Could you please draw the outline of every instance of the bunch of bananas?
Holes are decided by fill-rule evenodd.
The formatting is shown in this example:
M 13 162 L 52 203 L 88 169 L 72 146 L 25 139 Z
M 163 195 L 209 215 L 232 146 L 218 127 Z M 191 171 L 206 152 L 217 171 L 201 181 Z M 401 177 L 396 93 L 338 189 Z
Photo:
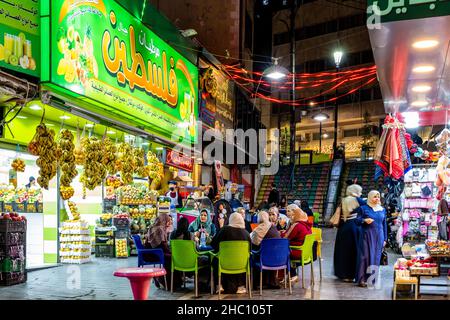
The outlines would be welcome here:
M 85 164 L 86 156 L 81 144 L 80 144 L 76 146 L 73 152 L 75 157 L 75 164 L 78 165 L 83 165 Z
M 58 147 L 54 139 L 55 138 L 55 134 L 54 130 L 48 128 L 42 123 L 36 127 L 36 131 L 35 140 L 31 142 L 37 146 L 37 154 L 39 157 L 35 163 L 40 167 L 39 176 L 37 182 L 41 187 L 48 190 L 49 182 L 56 174 L 57 170 L 57 164 L 62 152 Z
M 118 147 L 118 163 L 117 168 L 121 175 L 122 180 L 125 185 L 133 183 L 133 174 L 135 171 L 135 162 L 133 156 L 133 148 L 127 143 L 121 143 Z
M 146 167 L 146 176 L 147 176 L 151 179 L 157 184 L 163 179 L 164 175 L 164 167 L 163 165 L 155 154 L 151 151 L 150 150 L 147 154 L 147 158 L 148 164 Z
M 90 138 L 83 138 L 82 142 L 82 146 L 85 151 L 86 158 L 82 180 L 83 185 L 88 189 L 91 190 L 100 185 L 106 176 L 106 169 L 103 163 L 103 141 L 95 137 Z
M 38 153 L 38 146 L 37 142 L 33 140 L 34 141 L 31 141 L 28 145 L 28 150 L 32 155 L 36 156 L 40 155 Z
M 67 200 L 71 198 L 74 194 L 74 188 L 69 185 L 70 186 L 61 186 L 60 189 L 60 193 L 63 200 Z
M 80 212 L 79 214 L 78 209 L 75 203 L 71 201 L 69 201 L 68 204 L 71 212 L 73 216 L 73 220 L 80 220 Z
M 116 173 L 116 169 L 115 166 L 117 158 L 117 149 L 115 145 L 107 136 L 104 140 L 104 145 L 103 143 L 104 149 L 103 162 L 105 166 L 108 173 L 112 175 Z
M 133 155 L 135 163 L 135 174 L 139 177 L 144 177 L 146 176 L 145 159 L 145 153 L 144 149 L 140 148 L 134 148 L 133 151 Z
M 61 133 L 61 137 L 59 142 L 59 146 L 62 151 L 62 155 L 60 159 L 60 165 L 62 172 L 60 179 L 61 186 L 66 187 L 70 187 L 71 183 L 78 173 L 75 166 L 75 159 L 74 152 L 75 146 L 73 142 L 74 136 L 70 130 L 64 129 Z
M 25 163 L 22 159 L 18 158 L 16 159 L 14 159 L 11 165 L 12 169 L 17 172 L 24 172 L 25 170 Z

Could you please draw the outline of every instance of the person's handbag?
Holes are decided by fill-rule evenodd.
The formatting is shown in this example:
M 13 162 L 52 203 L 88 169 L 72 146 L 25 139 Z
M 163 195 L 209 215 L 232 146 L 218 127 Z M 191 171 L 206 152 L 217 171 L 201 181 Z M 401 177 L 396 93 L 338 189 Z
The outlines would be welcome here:
M 383 249 L 381 256 L 380 265 L 388 265 L 388 255 L 385 249 Z
M 339 225 L 341 216 L 341 205 L 339 205 L 336 209 L 334 214 L 333 215 L 330 219 L 329 221 L 331 225 L 335 226 L 335 227 Z

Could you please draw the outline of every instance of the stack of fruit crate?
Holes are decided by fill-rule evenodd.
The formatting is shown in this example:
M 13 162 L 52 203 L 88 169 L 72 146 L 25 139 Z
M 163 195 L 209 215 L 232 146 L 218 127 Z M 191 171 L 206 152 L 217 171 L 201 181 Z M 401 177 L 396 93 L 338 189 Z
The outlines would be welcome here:
M 27 278 L 26 269 L 26 221 L 14 221 L 7 219 L 0 219 L 0 286 L 8 286 L 26 282 Z

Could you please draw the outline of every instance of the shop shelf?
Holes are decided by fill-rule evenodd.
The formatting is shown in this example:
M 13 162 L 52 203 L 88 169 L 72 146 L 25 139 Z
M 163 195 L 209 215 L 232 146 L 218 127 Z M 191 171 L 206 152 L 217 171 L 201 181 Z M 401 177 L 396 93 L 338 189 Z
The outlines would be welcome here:
M 130 229 L 128 228 L 126 229 L 118 229 L 115 233 L 115 238 L 126 238 L 128 237 L 130 233 Z
M 9 286 L 26 282 L 27 280 L 27 273 L 25 272 L 9 272 L 7 273 L 0 273 L 0 285 L 3 286 Z

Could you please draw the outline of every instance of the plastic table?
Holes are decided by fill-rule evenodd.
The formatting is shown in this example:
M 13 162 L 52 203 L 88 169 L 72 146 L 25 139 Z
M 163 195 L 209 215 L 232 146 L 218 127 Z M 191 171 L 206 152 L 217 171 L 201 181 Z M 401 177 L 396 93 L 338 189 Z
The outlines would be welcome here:
M 114 272 L 114 276 L 119 277 L 127 277 L 130 283 L 134 298 L 134 300 L 147 300 L 150 287 L 151 279 L 154 277 L 164 276 L 166 273 L 165 269 L 161 268 L 140 268 L 137 267 L 133 268 L 125 268 L 119 269 Z

